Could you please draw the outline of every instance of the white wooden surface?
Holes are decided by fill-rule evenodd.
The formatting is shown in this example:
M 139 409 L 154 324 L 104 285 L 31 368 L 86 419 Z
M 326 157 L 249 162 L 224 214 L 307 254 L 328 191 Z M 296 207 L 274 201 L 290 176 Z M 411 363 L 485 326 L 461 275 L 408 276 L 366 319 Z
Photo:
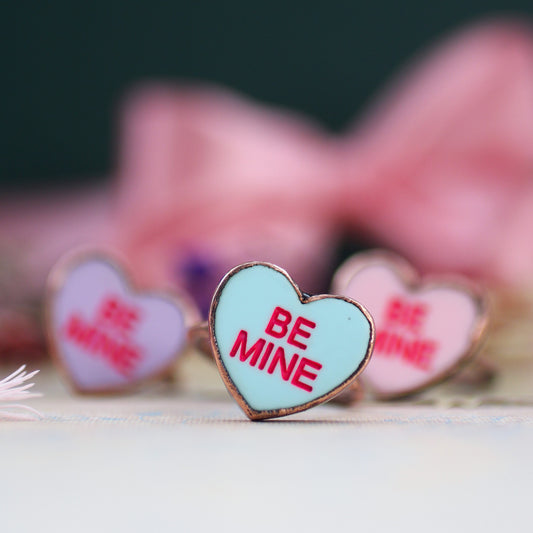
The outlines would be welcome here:
M 37 383 L 47 396 L 31 403 L 45 415 L 39 422 L 0 422 L 0 532 L 177 532 L 200 531 L 262 532 L 283 531 L 311 532 L 356 531 L 368 532 L 531 531 L 531 485 L 533 478 L 533 407 L 444 408 L 401 404 L 366 404 L 348 409 L 327 405 L 278 421 L 251 423 L 218 385 L 201 391 L 182 386 L 150 389 L 139 395 L 110 398 L 81 398 L 71 396 L 49 370 Z

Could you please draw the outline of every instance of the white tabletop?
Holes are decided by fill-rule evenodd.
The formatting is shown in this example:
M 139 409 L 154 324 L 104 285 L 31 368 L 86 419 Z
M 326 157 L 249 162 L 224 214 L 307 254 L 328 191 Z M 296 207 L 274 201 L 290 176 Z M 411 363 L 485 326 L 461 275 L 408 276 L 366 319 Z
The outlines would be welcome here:
M 533 408 L 525 406 L 446 407 L 445 403 L 429 406 L 412 403 L 366 403 L 348 408 L 325 405 L 278 421 L 250 422 L 213 377 L 214 371 L 202 369 L 204 388 L 194 385 L 198 377 L 170 386 L 151 387 L 136 395 L 92 398 L 72 396 L 59 382 L 55 373 L 48 369 L 36 382 L 46 396 L 30 403 L 44 414 L 41 420 L 29 422 L 0 422 L 1 443 L 0 490 L 0 532 L 72 532 L 299 531 L 360 531 L 369 532 L 530 531 L 530 484 L 533 477 Z

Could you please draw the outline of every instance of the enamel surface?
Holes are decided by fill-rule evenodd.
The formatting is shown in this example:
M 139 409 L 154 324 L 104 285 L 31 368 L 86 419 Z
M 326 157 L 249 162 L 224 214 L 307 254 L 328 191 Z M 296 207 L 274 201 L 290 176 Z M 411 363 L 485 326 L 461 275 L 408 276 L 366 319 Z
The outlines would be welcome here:
M 56 289 L 49 305 L 49 325 L 56 349 L 56 354 L 77 389 L 84 391 L 106 391 L 123 388 L 157 374 L 168 368 L 184 346 L 186 339 L 185 317 L 175 302 L 161 295 L 134 293 L 116 268 L 101 258 L 89 258 L 69 268 L 65 273 L 61 286 Z
M 294 287 L 284 273 L 263 264 L 256 264 L 239 270 L 228 278 L 218 295 L 218 303 L 214 316 L 214 333 L 221 360 L 231 380 L 248 405 L 256 411 L 276 410 L 300 406 L 326 395 L 357 373 L 366 356 L 371 337 L 371 324 L 363 312 L 354 303 L 335 297 L 327 297 L 302 303 Z M 304 376 L 297 380 L 312 388 L 311 392 L 291 383 L 296 371 L 291 373 L 291 379 L 283 379 L 279 364 L 270 374 L 268 369 L 277 348 L 282 347 L 288 365 L 296 353 L 298 360 L 296 367 L 303 357 L 321 366 L 320 370 L 306 366 L 305 370 L 317 375 L 314 380 Z M 240 361 L 240 352 L 232 357 L 231 352 L 240 331 L 247 331 L 248 349 L 259 339 L 264 339 L 266 344 L 272 342 L 274 346 L 268 363 L 263 370 L 259 369 L 260 359 L 252 366 L 250 357 L 244 361 Z M 281 308 L 290 313 L 292 318 L 287 327 L 288 334 L 281 338 L 273 337 L 265 331 L 276 308 Z M 306 346 L 302 349 L 289 342 L 289 334 L 298 317 L 317 325 L 313 328 L 302 326 L 310 337 L 296 336 L 296 341 Z
M 378 394 L 390 396 L 400 395 L 435 381 L 457 365 L 469 352 L 479 333 L 480 309 L 477 301 L 469 292 L 446 285 L 435 285 L 412 288 L 405 284 L 392 266 L 384 262 L 372 262 L 357 269 L 355 274 L 340 292 L 361 302 L 373 316 L 376 328 L 376 340 L 372 359 L 365 371 L 363 378 Z

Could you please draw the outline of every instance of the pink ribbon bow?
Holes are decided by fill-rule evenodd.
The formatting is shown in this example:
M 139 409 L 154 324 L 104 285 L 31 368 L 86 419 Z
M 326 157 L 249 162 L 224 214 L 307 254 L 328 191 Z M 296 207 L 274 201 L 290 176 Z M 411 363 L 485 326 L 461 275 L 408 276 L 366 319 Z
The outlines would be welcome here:
M 517 23 L 495 22 L 476 26 L 445 42 L 401 77 L 363 122 L 356 124 L 344 137 L 332 137 L 301 117 L 266 109 L 221 91 L 195 88 L 149 87 L 135 94 L 126 105 L 120 172 L 121 183 L 118 242 L 125 249 L 146 281 L 175 279 L 187 287 L 198 272 L 214 267 L 217 279 L 225 269 L 241 261 L 253 259 L 269 260 L 284 266 L 309 290 L 314 290 L 319 276 L 330 263 L 337 238 L 343 230 L 399 251 L 423 270 L 462 272 L 487 279 L 514 283 L 533 279 L 533 247 L 529 233 L 533 228 L 533 38 L 527 29 Z
M 34 227 L 32 262 L 49 268 L 52 256 L 77 241 L 110 242 L 127 255 L 139 281 L 152 285 L 177 284 L 188 288 L 205 306 L 223 272 L 238 263 L 254 259 L 274 262 L 286 268 L 306 291 L 321 290 L 341 234 L 395 249 L 426 271 L 458 271 L 490 281 L 515 284 L 533 281 L 533 245 L 529 234 L 533 227 L 533 39 L 528 29 L 516 23 L 497 21 L 472 27 L 442 44 L 401 76 L 373 110 L 342 137 L 334 137 L 303 118 L 284 112 L 263 108 L 221 90 L 194 87 L 150 86 L 136 92 L 124 105 L 115 206 L 104 197 L 84 198 L 82 213 L 76 206 L 81 202 L 70 199 L 66 211 L 53 206 L 41 212 L 32 207 L 33 218 L 19 214 L 19 225 L 11 223 L 5 233 L 18 242 L 29 235 L 28 225 Z

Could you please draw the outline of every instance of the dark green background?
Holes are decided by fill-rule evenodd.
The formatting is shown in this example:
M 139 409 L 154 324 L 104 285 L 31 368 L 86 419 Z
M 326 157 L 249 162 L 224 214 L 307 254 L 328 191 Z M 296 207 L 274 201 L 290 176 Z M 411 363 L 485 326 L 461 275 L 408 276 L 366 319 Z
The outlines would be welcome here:
M 466 22 L 500 13 L 522 15 L 533 14 L 533 0 L 512 2 L 470 1 L 398 1 L 390 3 L 343 1 L 289 3 L 242 0 L 234 2 L 116 1 L 41 0 L 3 3 L 3 63 L 7 66 L 1 89 L 3 107 L 0 182 L 3 187 L 29 189 L 38 184 L 75 182 L 109 174 L 113 167 L 113 111 L 123 92 L 137 81 L 155 78 L 183 78 L 213 81 L 235 88 L 260 100 L 293 108 L 311 115 L 327 127 L 338 131 L 351 120 L 406 60 L 436 38 Z

